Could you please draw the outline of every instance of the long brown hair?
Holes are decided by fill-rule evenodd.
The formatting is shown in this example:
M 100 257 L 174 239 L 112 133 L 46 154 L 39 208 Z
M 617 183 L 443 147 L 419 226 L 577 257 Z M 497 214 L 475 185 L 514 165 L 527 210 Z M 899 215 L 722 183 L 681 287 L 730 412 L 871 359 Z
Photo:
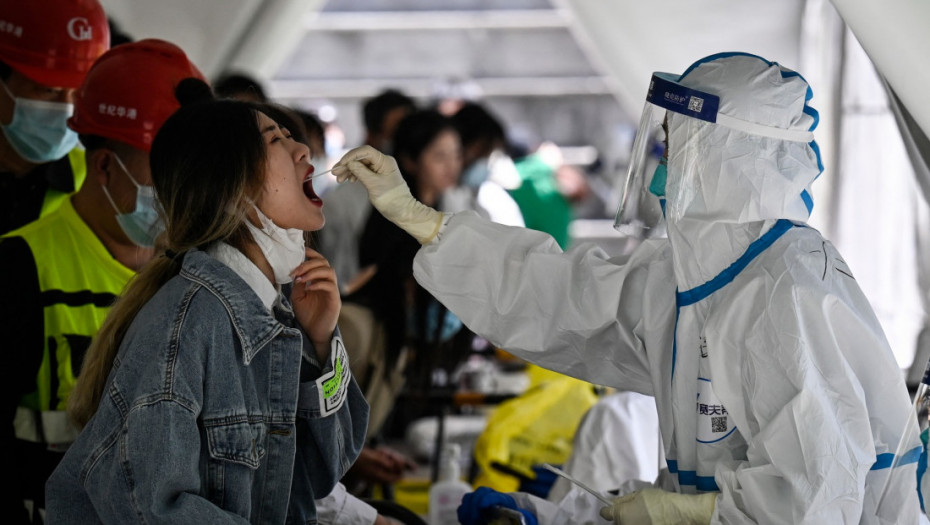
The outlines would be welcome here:
M 185 252 L 222 240 L 240 248 L 252 240 L 244 224 L 252 202 L 257 201 L 264 181 L 265 145 L 258 127 L 258 111 L 265 113 L 275 120 L 281 117 L 279 110 L 264 105 L 230 100 L 213 100 L 200 96 L 183 106 L 166 121 L 156 136 L 150 154 L 152 178 L 166 230 L 158 242 L 166 251 L 151 261 L 133 278 L 115 303 L 89 349 L 73 392 L 69 395 L 68 411 L 72 421 L 80 427 L 86 425 L 97 409 L 116 355 L 129 326 L 141 308 L 169 279 L 178 274 Z M 177 97 L 184 102 L 182 83 Z

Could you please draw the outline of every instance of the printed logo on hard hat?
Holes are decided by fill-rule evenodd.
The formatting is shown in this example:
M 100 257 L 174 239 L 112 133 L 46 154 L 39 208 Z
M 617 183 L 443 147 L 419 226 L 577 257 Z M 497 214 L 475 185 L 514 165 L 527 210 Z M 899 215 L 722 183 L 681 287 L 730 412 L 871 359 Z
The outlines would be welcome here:
M 713 390 L 711 380 L 699 377 L 696 403 L 697 423 L 696 441 L 707 444 L 719 442 L 730 435 L 737 428 L 733 424 L 726 409 L 716 396 Z
M 82 17 L 77 17 L 72 19 L 68 22 L 67 29 L 69 36 L 76 41 L 92 40 L 92 28 L 88 20 Z
M 100 103 L 98 106 L 98 112 L 102 115 L 112 116 L 134 120 L 138 117 L 138 109 L 131 107 L 120 106 L 112 104 Z

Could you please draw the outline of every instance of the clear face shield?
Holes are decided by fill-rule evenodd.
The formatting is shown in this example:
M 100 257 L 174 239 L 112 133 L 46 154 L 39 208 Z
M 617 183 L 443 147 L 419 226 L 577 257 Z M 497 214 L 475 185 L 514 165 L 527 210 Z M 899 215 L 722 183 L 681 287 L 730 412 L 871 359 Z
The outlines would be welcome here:
M 615 229 L 627 236 L 646 238 L 658 235 L 663 223 L 667 166 L 667 113 L 671 111 L 709 122 L 715 122 L 719 101 L 717 96 L 682 86 L 677 83 L 678 75 L 663 73 L 653 73 L 646 101 L 631 153 L 629 168 L 623 188 L 614 225 Z

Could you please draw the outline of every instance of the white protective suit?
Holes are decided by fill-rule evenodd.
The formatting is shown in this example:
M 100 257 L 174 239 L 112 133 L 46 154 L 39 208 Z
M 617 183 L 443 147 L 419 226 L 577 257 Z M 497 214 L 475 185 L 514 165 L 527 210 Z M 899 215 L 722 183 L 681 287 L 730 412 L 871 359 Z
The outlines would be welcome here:
M 466 211 L 446 218 L 438 235 L 416 255 L 415 279 L 473 330 L 498 346 L 541 366 L 591 382 L 655 396 L 670 477 L 664 489 L 682 492 L 719 491 L 711 523 L 837 524 L 842 523 L 917 523 L 919 510 L 915 474 L 919 440 L 917 434 L 900 435 L 912 413 L 903 378 L 876 317 L 841 255 L 820 233 L 804 224 L 810 213 L 809 186 L 821 171 L 816 144 L 766 137 L 765 127 L 805 132 L 816 127 L 816 112 L 806 105 L 811 91 L 801 75 L 752 55 L 726 54 L 703 58 L 678 79 L 679 84 L 720 96 L 719 114 L 728 116 L 729 126 L 668 112 L 668 181 L 665 189 L 668 238 L 644 241 L 623 265 L 596 247 L 581 246 L 564 254 L 548 234 L 494 224 Z M 882 520 L 876 516 L 876 503 L 885 478 L 893 473 Z M 905 452 L 897 468 L 888 468 L 901 438 Z
M 603 397 L 587 411 L 580 423 L 573 439 L 572 450 L 578 453 L 572 453 L 561 469 L 587 486 L 605 493 L 618 488 L 625 482 L 632 479 L 654 482 L 658 476 L 661 466 L 665 464 L 660 441 L 660 432 L 654 398 L 630 391 L 617 391 Z M 545 498 L 551 502 L 559 502 L 575 486 L 565 478 L 558 477 Z
M 660 461 L 664 464 L 664 456 L 660 448 L 659 424 L 654 398 L 630 391 L 619 391 L 604 397 L 585 414 L 574 437 L 572 447 L 573 452 L 562 468 L 568 474 L 593 489 L 606 496 L 612 491 L 620 489 L 623 493 L 651 485 L 659 475 Z M 545 500 L 525 493 L 512 493 L 519 507 L 532 511 L 537 517 L 540 525 L 562 525 L 569 523 L 574 525 L 609 524 L 599 516 L 599 509 L 604 506 L 600 500 L 563 478 L 558 478 Z

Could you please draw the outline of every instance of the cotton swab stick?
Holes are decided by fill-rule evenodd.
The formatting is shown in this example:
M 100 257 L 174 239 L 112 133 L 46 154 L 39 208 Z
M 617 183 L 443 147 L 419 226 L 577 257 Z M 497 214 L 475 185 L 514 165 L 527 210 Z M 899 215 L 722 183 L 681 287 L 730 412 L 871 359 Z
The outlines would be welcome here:
M 583 483 L 558 468 L 543 462 L 542 466 L 548 470 L 564 478 L 588 492 L 594 496 L 603 503 L 608 506 L 612 505 L 612 501 Z
M 314 173 L 310 178 L 311 180 L 328 173 L 332 172 L 332 169 L 329 169 L 318 173 Z
M 332 168 L 318 173 L 314 173 L 310 178 L 311 180 L 323 175 L 329 173 L 333 171 L 333 169 Z M 355 160 L 360 160 L 368 157 L 362 156 Z

